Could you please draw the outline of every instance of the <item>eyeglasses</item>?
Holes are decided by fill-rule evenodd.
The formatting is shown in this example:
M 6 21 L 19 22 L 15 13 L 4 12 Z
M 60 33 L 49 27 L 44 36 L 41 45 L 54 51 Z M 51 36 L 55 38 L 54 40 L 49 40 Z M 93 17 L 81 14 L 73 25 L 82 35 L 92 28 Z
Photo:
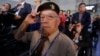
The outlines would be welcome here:
M 40 19 L 43 20 L 46 16 L 47 19 L 51 20 L 58 17 L 59 19 L 59 16 L 51 15 L 40 15 Z

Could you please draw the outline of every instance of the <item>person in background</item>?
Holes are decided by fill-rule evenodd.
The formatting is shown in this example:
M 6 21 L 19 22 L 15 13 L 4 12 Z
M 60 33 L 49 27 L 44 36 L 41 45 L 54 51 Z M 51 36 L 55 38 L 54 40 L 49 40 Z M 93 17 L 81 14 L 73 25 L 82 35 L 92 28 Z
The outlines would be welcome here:
M 59 30 L 63 32 L 65 32 L 65 27 L 66 17 L 63 13 L 63 10 L 60 10 L 59 17 L 60 15 L 60 21 Z
M 72 24 L 72 18 L 71 11 L 69 10 L 67 10 L 67 18 L 66 22 L 67 20 L 67 25 Z
M 15 35 L 15 39 L 20 40 L 18 41 L 24 40 L 22 41 L 26 41 L 30 40 L 31 42 L 29 56 L 75 56 L 75 51 L 73 42 L 68 38 L 70 37 L 68 37 L 60 31 L 59 31 L 58 27 L 60 23 L 59 13 L 60 11 L 59 6 L 53 2 L 47 2 L 42 4 L 38 7 L 37 12 L 38 13 L 34 13 L 33 11 L 33 13 L 28 15 L 21 25 L 17 31 Z M 28 26 L 28 25 L 36 23 L 36 19 L 37 19 L 36 15 L 38 15 L 40 18 L 41 23 L 41 27 L 40 30 L 38 30 L 30 32 L 25 32 Z
M 83 26 L 80 22 L 76 22 L 69 30 L 71 31 L 69 31 L 69 35 L 70 39 L 72 39 L 74 43 L 74 46 L 76 50 L 77 54 L 77 56 L 89 56 L 87 55 L 91 56 L 93 54 L 89 52 L 91 52 L 90 48 L 91 50 L 91 35 L 90 37 L 89 32 L 84 32 L 83 30 Z
M 86 10 L 86 4 L 84 3 L 80 3 L 78 8 L 78 12 L 74 13 L 72 18 L 72 22 L 73 26 L 74 26 L 76 22 L 80 22 L 83 27 L 82 30 L 82 41 L 78 43 L 80 43 L 80 44 L 76 46 L 80 47 L 80 49 L 78 55 L 78 56 L 82 56 L 83 53 L 83 55 L 84 56 L 84 55 L 87 56 L 89 52 L 88 53 L 90 46 L 91 48 L 91 43 L 92 43 L 90 35 L 88 31 L 89 24 L 91 23 L 91 19 L 90 12 L 89 14 Z
M 96 17 L 93 23 L 93 30 L 92 28 L 93 31 L 91 35 L 92 35 L 94 43 L 95 43 L 94 46 L 94 48 L 96 48 L 98 41 L 98 36 L 97 32 L 99 32 L 100 30 L 100 16 L 98 15 L 96 15 Z
M 71 11 L 69 10 L 67 10 L 66 15 L 67 18 L 66 19 L 65 25 L 66 33 L 64 34 L 69 35 L 69 31 L 68 33 L 70 26 L 71 28 L 72 22 L 72 18 Z
M 38 6 L 39 8 L 40 3 L 41 5 L 42 0 L 33 0 L 35 3 L 35 8 L 34 6 L 33 11 L 35 11 L 36 13 Z
M 81 22 L 81 23 L 84 27 L 87 31 L 87 29 L 91 21 L 91 19 L 90 12 L 89 14 L 86 10 L 86 4 L 84 3 L 80 3 L 78 8 L 78 12 L 74 13 L 72 18 L 72 22 L 78 21 Z
M 15 6 L 12 10 L 13 14 L 14 12 L 16 16 L 15 17 L 15 23 L 14 23 L 17 27 L 18 28 L 21 24 L 25 18 L 30 12 L 31 14 L 32 9 L 30 4 L 25 2 L 25 0 L 19 0 L 19 4 L 16 5 L 18 6 Z
M 64 9 L 63 13 L 67 18 L 67 13 Z
M 37 20 L 35 21 L 38 21 L 34 24 L 31 24 L 27 30 L 27 31 L 31 31 L 29 32 L 37 30 L 40 28 L 40 19 L 37 15 Z M 32 12 L 37 12 L 37 8 L 38 8 L 42 1 L 43 0 L 34 0 L 35 4 L 33 7 Z
M 11 26 L 13 23 L 15 16 L 11 11 L 11 4 L 9 3 L 4 3 L 6 4 L 2 5 L 0 9 L 1 9 L 0 16 L 0 35 L 5 35 L 9 33 L 11 29 Z

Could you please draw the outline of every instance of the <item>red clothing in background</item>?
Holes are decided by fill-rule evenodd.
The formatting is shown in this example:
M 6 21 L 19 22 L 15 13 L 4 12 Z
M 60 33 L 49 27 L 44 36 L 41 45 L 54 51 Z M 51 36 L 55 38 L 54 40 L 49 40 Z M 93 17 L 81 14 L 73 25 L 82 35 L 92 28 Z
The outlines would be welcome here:
M 60 17 L 60 26 L 66 25 L 65 24 L 66 20 L 66 16 L 63 14 L 61 14 Z

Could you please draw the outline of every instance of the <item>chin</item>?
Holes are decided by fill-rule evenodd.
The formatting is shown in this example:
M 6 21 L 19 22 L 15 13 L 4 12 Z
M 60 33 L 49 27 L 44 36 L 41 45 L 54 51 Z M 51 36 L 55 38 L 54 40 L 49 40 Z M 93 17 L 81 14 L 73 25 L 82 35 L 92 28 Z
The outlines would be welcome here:
M 44 33 L 45 32 L 49 33 L 51 31 L 48 29 L 44 29 Z
M 48 34 L 52 32 L 51 31 L 50 29 L 44 29 L 44 32 Z

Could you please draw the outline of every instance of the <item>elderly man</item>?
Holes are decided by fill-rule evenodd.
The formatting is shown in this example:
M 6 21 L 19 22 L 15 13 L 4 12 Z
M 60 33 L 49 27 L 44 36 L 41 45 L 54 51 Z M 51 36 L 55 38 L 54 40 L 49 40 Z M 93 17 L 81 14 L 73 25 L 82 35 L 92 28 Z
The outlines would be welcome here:
M 31 15 L 30 13 L 23 22 L 21 26 L 19 28 L 15 35 L 15 38 L 18 40 L 28 41 L 29 39 L 31 42 L 29 56 L 75 56 L 75 52 L 73 44 L 71 40 L 64 34 L 59 31 L 58 27 L 60 23 L 59 13 L 60 9 L 59 9 L 58 5 L 54 4 L 56 3 L 51 2 L 47 2 L 47 3 L 42 4 L 38 7 L 37 12 L 39 13 L 34 13 L 34 11 Z M 36 31 L 30 32 L 25 33 L 26 30 L 29 25 L 34 23 L 36 22 L 37 14 L 40 18 L 41 22 L 41 29 Z

